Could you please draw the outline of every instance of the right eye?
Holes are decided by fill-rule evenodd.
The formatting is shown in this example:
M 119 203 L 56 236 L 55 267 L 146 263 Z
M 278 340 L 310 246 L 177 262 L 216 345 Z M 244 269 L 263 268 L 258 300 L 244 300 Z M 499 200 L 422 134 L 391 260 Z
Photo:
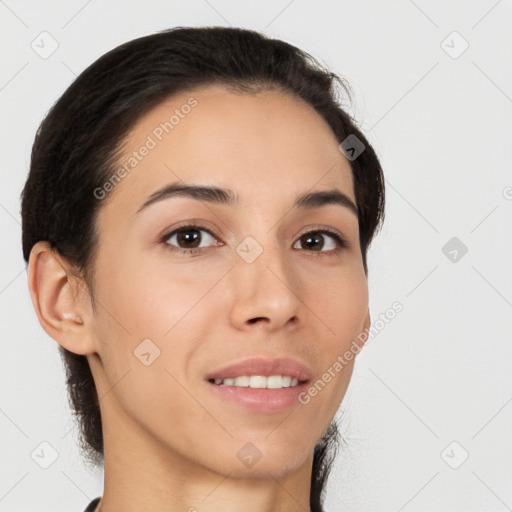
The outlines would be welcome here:
M 217 239 L 213 233 L 204 227 L 193 224 L 189 224 L 175 229 L 172 231 L 164 235 L 161 240 L 169 249 L 181 251 L 184 254 L 194 254 L 202 252 L 205 247 L 200 245 L 204 238 L 206 238 L 206 243 L 210 241 L 217 241 Z M 202 236 L 200 232 L 206 233 L 206 237 Z

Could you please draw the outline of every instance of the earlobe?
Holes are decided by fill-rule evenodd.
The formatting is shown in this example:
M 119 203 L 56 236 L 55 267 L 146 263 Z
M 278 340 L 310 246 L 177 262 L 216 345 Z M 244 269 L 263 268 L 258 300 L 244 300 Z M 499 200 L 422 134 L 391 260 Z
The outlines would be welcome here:
M 76 279 L 71 273 L 68 265 L 59 254 L 52 250 L 48 242 L 40 241 L 33 246 L 30 254 L 28 266 L 28 285 L 33 305 L 39 321 L 44 330 L 63 347 L 72 352 L 85 355 L 95 351 L 90 338 L 89 326 L 86 321 L 89 309 L 86 303 L 84 294 L 77 293 L 77 286 Z

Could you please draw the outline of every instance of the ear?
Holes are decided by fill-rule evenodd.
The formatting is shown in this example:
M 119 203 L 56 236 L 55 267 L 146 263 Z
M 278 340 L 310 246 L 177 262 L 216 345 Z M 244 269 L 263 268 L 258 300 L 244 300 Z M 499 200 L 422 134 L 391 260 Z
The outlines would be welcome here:
M 28 264 L 28 285 L 33 305 L 39 321 L 44 330 L 63 347 L 71 352 L 81 355 L 86 355 L 95 352 L 94 342 L 91 335 L 92 309 L 88 294 L 83 292 L 83 287 L 71 270 L 70 266 L 45 240 L 35 243 L 31 251 Z

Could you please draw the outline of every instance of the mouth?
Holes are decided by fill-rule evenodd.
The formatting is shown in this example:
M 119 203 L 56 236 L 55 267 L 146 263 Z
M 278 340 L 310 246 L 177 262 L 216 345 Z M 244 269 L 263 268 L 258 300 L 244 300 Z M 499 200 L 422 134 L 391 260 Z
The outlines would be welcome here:
M 235 362 L 223 368 L 215 370 L 204 376 L 204 380 L 208 387 L 223 404 L 229 407 L 244 407 L 256 411 L 269 413 L 282 411 L 294 406 L 307 403 L 301 400 L 314 376 L 313 370 L 305 363 L 290 356 L 286 356 L 270 358 L 262 356 L 258 356 Z
M 220 383 L 220 381 L 227 381 L 231 385 L 235 383 L 232 379 L 236 380 L 236 385 L 244 387 L 267 387 L 261 384 L 261 379 L 268 379 L 271 387 L 288 387 L 292 384 L 305 383 L 313 377 L 313 371 L 304 363 L 298 360 L 288 357 L 266 358 L 268 357 L 253 357 L 241 361 L 235 362 L 221 369 L 214 370 L 203 377 L 211 382 Z
M 272 379 L 266 376 L 243 376 L 243 377 L 220 379 L 209 378 L 206 382 L 219 386 L 227 386 L 257 389 L 280 389 L 299 386 L 310 382 L 310 379 L 302 379 L 292 378 L 288 376 L 271 376 L 274 377 L 280 377 L 280 379 Z M 251 377 L 255 378 L 251 380 Z

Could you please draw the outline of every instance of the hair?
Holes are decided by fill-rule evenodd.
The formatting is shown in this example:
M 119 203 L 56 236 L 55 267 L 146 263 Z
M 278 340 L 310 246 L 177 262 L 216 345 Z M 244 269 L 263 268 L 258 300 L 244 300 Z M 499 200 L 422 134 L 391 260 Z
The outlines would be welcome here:
M 32 149 L 29 174 L 21 196 L 22 236 L 23 255 L 27 264 L 33 244 L 43 240 L 70 264 L 70 268 L 84 283 L 94 306 L 94 259 L 98 249 L 97 214 L 103 203 L 94 194 L 114 173 L 120 149 L 127 135 L 141 117 L 171 96 L 208 85 L 222 85 L 233 91 L 249 94 L 267 90 L 281 91 L 303 99 L 327 122 L 340 144 L 351 134 L 364 144 L 363 152 L 350 161 L 359 223 L 359 236 L 365 274 L 368 275 L 366 253 L 374 235 L 382 225 L 384 217 L 384 177 L 377 155 L 350 115 L 342 107 L 337 84 L 351 98 L 350 86 L 343 79 L 326 69 L 307 53 L 290 44 L 247 29 L 219 27 L 184 27 L 180 26 L 126 42 L 103 55 L 80 74 L 47 113 L 36 134 Z M 103 436 L 98 395 L 86 356 L 75 354 L 59 346 L 65 369 L 70 404 L 79 424 L 79 440 L 82 457 L 96 466 L 103 462 Z M 310 505 L 313 512 L 321 512 L 326 482 L 331 469 L 339 433 L 334 420 L 315 447 L 311 483 Z

